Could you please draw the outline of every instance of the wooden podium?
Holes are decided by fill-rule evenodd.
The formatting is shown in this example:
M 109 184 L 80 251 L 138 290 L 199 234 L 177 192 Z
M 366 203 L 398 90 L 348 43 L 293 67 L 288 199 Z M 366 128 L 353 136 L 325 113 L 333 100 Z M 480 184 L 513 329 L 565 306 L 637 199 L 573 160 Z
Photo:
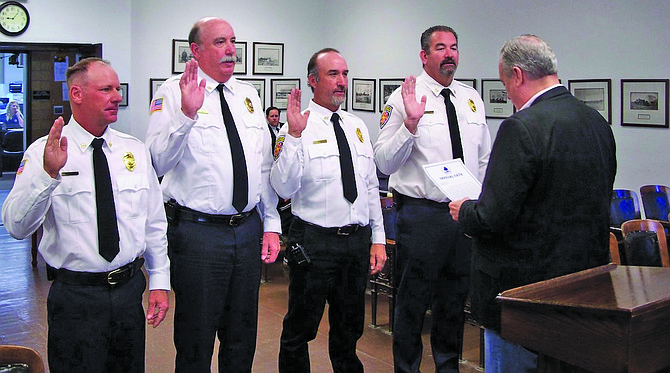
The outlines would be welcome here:
M 502 292 L 498 299 L 502 305 L 502 337 L 539 353 L 540 371 L 552 371 L 542 364 L 556 360 L 585 370 L 596 372 L 655 372 L 670 366 L 670 268 L 653 267 L 619 266 L 611 264 Z

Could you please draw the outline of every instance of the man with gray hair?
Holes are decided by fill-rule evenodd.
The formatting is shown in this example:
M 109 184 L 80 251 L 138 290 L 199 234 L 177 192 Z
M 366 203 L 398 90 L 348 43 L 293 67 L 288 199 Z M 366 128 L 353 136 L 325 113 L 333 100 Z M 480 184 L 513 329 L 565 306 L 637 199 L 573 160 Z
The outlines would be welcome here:
M 154 95 L 150 108 L 150 118 L 146 139 L 157 174 L 163 176 L 162 187 L 168 222 L 168 251 L 171 261 L 172 282 L 175 298 L 174 335 L 177 372 L 209 372 L 216 336 L 220 342 L 218 363 L 220 372 L 251 372 L 256 344 L 258 300 L 261 272 L 261 260 L 268 264 L 275 260 L 279 249 L 278 234 L 281 230 L 277 209 L 277 196 L 270 186 L 269 174 L 272 163 L 271 141 L 258 94 L 254 87 L 233 77 L 235 62 L 235 34 L 231 25 L 223 19 L 210 17 L 197 21 L 189 35 L 190 48 L 195 59 L 187 62 L 183 74 L 167 80 Z
M 610 126 L 597 111 L 576 99 L 559 83 L 555 56 L 549 46 L 537 36 L 522 35 L 505 43 L 500 53 L 499 74 L 509 97 L 519 111 L 502 122 L 492 149 L 491 160 L 484 179 L 482 191 L 478 201 L 458 200 L 450 204 L 451 214 L 467 235 L 474 237 L 471 305 L 474 317 L 486 327 L 486 372 L 516 372 L 535 371 L 538 355 L 500 337 L 501 309 L 495 298 L 502 291 L 598 266 L 608 262 L 609 202 L 616 172 L 615 142 Z

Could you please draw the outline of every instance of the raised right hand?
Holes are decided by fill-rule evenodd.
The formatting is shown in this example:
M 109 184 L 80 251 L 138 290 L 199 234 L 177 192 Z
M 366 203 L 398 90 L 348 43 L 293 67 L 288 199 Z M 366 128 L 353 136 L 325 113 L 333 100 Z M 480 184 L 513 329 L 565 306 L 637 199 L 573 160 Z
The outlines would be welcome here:
M 427 97 L 425 95 L 421 97 L 421 102 L 417 102 L 415 89 L 416 85 L 416 78 L 411 75 L 406 78 L 402 84 L 401 92 L 406 113 L 407 116 L 404 123 L 408 130 L 413 134 L 415 134 L 418 123 L 421 117 L 423 116 L 425 109 Z
M 67 137 L 61 137 L 62 130 L 64 125 L 63 117 L 59 117 L 54 123 L 49 132 L 44 150 L 43 161 L 44 170 L 55 180 L 58 176 L 59 172 L 64 166 L 67 160 Z
M 307 122 L 310 113 L 308 109 L 304 114 L 301 114 L 301 110 L 300 106 L 301 100 L 301 91 L 294 87 L 288 97 L 287 106 L 287 111 L 288 133 L 295 138 L 301 137 L 302 131 L 306 128 Z
M 194 119 L 198 111 L 201 107 L 204 101 L 204 95 L 206 82 L 203 78 L 198 84 L 198 62 L 192 59 L 186 63 L 185 70 L 181 77 L 179 85 L 181 92 L 181 108 L 183 113 L 189 118 Z

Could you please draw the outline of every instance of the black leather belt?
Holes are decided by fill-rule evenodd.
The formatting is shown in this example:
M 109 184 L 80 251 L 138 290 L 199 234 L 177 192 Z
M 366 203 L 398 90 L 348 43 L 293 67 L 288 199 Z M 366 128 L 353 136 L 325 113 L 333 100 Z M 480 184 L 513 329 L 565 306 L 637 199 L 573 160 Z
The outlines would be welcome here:
M 239 214 L 229 215 L 222 215 L 202 213 L 179 205 L 175 202 L 171 200 L 165 204 L 166 214 L 170 222 L 177 224 L 179 220 L 183 220 L 201 224 L 217 225 L 238 226 L 242 223 L 244 219 L 252 215 L 254 209 Z
M 302 220 L 296 216 L 293 218 L 301 223 L 309 226 L 316 229 L 325 234 L 329 234 L 347 236 L 358 231 L 358 230 L 363 227 L 357 224 L 352 224 L 340 227 L 324 227 Z
M 416 198 L 407 196 L 400 193 L 394 190 L 393 193 L 393 200 L 395 205 L 400 206 L 403 204 L 417 205 L 426 207 L 444 209 L 449 209 L 449 202 L 439 202 L 423 198 Z
M 98 285 L 119 286 L 124 284 L 130 280 L 134 275 L 140 272 L 144 262 L 144 258 L 137 258 L 132 262 L 109 272 L 81 272 L 68 270 L 63 268 L 57 269 L 47 265 L 47 278 L 50 280 L 57 280 L 67 284 L 86 285 Z

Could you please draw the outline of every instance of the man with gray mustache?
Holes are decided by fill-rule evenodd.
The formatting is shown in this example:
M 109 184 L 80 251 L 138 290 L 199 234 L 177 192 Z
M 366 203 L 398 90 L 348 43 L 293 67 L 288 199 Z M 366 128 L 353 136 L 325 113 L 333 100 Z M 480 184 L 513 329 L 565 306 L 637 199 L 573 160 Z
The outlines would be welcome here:
M 272 164 L 271 139 L 259 97 L 254 87 L 232 77 L 235 64 L 235 34 L 230 24 L 220 18 L 204 18 L 195 23 L 189 35 L 190 48 L 195 60 L 188 61 L 182 75 L 167 80 L 157 91 L 150 106 L 150 120 L 146 139 L 157 174 L 163 176 L 162 187 L 168 222 L 168 253 L 171 259 L 171 277 L 175 298 L 174 339 L 176 350 L 176 372 L 210 372 L 215 336 L 220 340 L 218 367 L 220 372 L 251 372 L 257 335 L 258 292 L 261 274 L 261 261 L 271 264 L 276 258 L 279 248 L 280 221 L 276 207 L 277 197 L 268 180 Z

